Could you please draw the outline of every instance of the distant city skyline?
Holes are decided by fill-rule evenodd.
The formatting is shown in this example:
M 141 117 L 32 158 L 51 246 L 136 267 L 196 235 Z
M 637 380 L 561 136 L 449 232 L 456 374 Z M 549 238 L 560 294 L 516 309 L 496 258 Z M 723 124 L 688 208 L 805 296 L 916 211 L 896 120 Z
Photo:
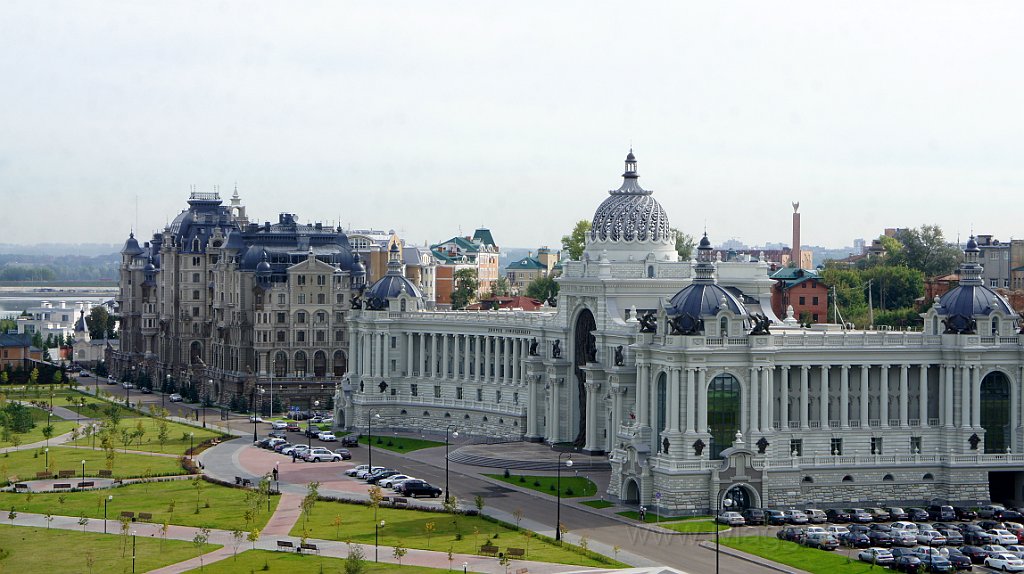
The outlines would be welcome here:
M 639 161 L 640 182 L 664 205 L 673 226 L 698 237 L 705 228 L 715 244 L 734 238 L 747 245 L 788 242 L 792 201 L 801 203 L 803 244 L 841 248 L 879 235 L 884 228 L 938 224 L 951 242 L 974 231 L 1007 240 L 1021 235 L 1014 205 L 1024 182 L 1024 114 L 1020 114 L 1019 27 L 1024 7 L 1018 2 L 967 3 L 795 2 L 780 6 L 751 2 L 625 5 L 609 2 L 487 4 L 452 2 L 417 2 L 267 4 L 47 2 L 13 0 L 0 7 L 1 77 L 0 201 L 19 212 L 0 227 L 0 243 L 84 242 L 121 244 L 133 228 L 143 240 L 183 210 L 191 186 L 230 197 L 235 184 L 252 217 L 273 222 L 281 211 L 347 227 L 393 229 L 420 245 L 486 225 L 501 246 L 553 246 L 619 185 L 625 154 L 632 145 Z

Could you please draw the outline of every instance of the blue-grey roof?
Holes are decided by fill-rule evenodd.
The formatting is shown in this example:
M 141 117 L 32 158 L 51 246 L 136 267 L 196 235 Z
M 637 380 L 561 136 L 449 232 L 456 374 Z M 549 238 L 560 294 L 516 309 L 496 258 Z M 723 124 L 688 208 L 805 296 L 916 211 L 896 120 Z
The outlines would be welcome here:
M 967 317 L 986 316 L 995 311 L 1000 311 L 1011 316 L 1016 315 L 1005 299 L 994 291 L 983 285 L 961 285 L 945 293 L 940 299 L 940 307 L 939 314 L 947 316 L 960 315 Z
M 721 307 L 723 298 L 725 299 L 728 310 L 739 315 L 747 315 L 746 308 L 730 293 L 719 285 L 712 283 L 694 283 L 681 290 L 672 297 L 667 312 L 668 316 L 687 315 L 700 318 L 716 316 Z
M 389 273 L 380 279 L 367 289 L 364 296 L 367 300 L 374 299 L 378 299 L 382 301 L 396 297 L 401 294 L 404 286 L 405 293 L 413 297 L 421 297 L 420 291 L 407 279 L 403 275 Z
M 138 242 L 134 237 L 134 233 L 131 233 L 123 248 L 121 254 L 133 257 L 143 253 L 145 251 L 140 246 Z

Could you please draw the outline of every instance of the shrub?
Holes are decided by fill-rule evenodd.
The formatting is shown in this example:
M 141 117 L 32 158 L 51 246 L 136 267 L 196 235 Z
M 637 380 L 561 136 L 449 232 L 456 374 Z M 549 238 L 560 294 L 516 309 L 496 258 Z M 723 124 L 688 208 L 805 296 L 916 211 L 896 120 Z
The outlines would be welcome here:
M 573 496 L 574 494 L 574 492 L 572 488 L 571 487 L 567 487 L 565 491 L 565 495 L 568 496 Z
M 503 475 L 503 477 L 507 479 L 511 477 L 509 469 L 505 469 Z

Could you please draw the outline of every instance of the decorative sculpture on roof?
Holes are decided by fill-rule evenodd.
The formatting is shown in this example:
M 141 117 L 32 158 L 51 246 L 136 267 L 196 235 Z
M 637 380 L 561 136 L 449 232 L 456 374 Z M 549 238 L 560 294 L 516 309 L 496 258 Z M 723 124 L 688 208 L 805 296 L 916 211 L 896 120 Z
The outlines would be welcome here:
M 380 390 L 381 393 L 383 393 L 387 390 L 389 385 L 384 381 L 382 380 L 379 384 L 378 386 Z
M 552 348 L 552 357 L 558 359 L 556 358 L 560 358 L 561 353 L 560 342 L 559 340 L 554 340 Z
M 655 313 L 652 311 L 648 311 L 637 318 L 641 326 L 640 328 L 640 332 L 645 333 L 656 333 L 657 329 L 657 323 Z
M 387 309 L 389 305 L 388 301 L 382 297 L 376 296 L 370 296 L 366 301 L 366 310 L 372 310 L 377 311 Z
M 529 356 L 538 356 L 538 343 L 536 338 L 532 338 L 530 342 L 529 351 Z
M 976 334 L 977 324 L 975 319 L 961 314 L 955 314 L 941 320 L 945 327 L 944 334 Z
M 662 443 L 662 451 L 664 454 L 668 454 L 669 452 L 670 443 L 667 437 L 664 437 Z
M 701 456 L 704 449 L 706 445 L 702 440 L 698 438 L 693 444 L 694 451 L 696 456 Z
M 557 307 L 557 297 L 555 296 L 549 296 L 546 301 L 549 307 Z
M 769 444 L 765 437 L 761 437 L 756 444 L 758 450 L 758 454 L 765 454 L 767 448 Z
M 623 345 L 618 345 L 615 351 L 614 360 L 615 366 L 623 366 L 624 362 L 623 351 Z
M 971 450 L 977 450 L 979 443 L 982 441 L 976 433 L 971 435 L 971 436 L 968 440 Z
M 704 330 L 704 324 L 703 320 L 688 313 L 684 313 L 671 318 L 669 322 L 672 328 L 672 334 L 690 336 L 701 334 Z
M 750 335 L 766 335 L 770 334 L 769 328 L 773 321 L 762 314 L 752 314 L 751 319 L 753 324 L 753 328 L 750 333 Z
M 351 297 L 351 309 L 362 309 L 362 301 L 361 294 L 357 293 L 353 293 Z

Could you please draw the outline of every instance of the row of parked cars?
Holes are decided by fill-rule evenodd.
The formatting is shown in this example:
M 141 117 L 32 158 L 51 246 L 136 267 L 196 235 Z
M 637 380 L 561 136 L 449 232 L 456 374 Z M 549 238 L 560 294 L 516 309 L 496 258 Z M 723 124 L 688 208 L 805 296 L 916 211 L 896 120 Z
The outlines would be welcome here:
M 1000 505 L 989 505 L 976 510 L 945 505 L 933 505 L 926 508 L 876 507 L 833 509 L 822 510 L 813 508 L 784 510 L 752 508 L 739 512 L 724 512 L 720 514 L 719 521 L 733 525 L 796 525 L 832 523 L 836 524 L 855 523 L 865 524 L 898 521 L 969 521 L 979 518 L 989 518 L 999 520 L 1024 520 L 1024 515 L 1014 509 L 1008 509 Z
M 384 489 L 389 489 L 403 496 L 413 497 L 422 496 L 438 497 L 442 493 L 441 489 L 432 485 L 425 481 L 403 473 L 397 470 L 379 466 L 370 467 L 369 465 L 362 464 L 345 471 L 345 475 L 364 480 L 370 484 L 375 484 Z
M 269 436 L 256 442 L 256 446 L 266 449 L 309 462 L 337 462 L 343 460 L 348 460 L 352 458 L 351 452 L 345 448 L 340 448 L 333 451 L 324 447 L 315 446 L 311 447 L 306 444 L 292 444 L 286 438 L 278 436 Z

